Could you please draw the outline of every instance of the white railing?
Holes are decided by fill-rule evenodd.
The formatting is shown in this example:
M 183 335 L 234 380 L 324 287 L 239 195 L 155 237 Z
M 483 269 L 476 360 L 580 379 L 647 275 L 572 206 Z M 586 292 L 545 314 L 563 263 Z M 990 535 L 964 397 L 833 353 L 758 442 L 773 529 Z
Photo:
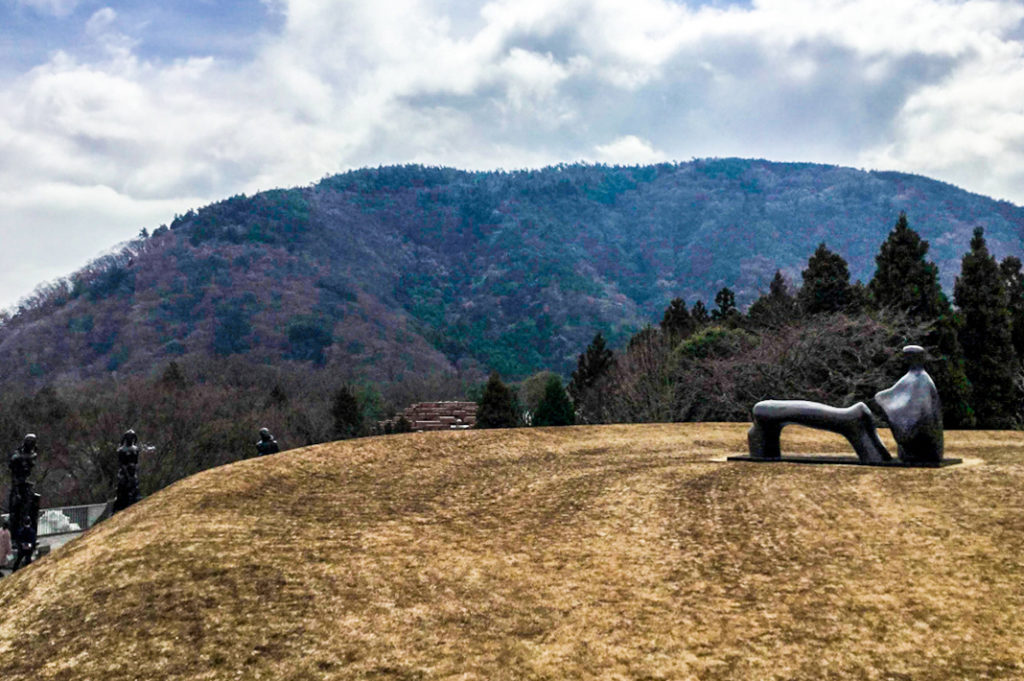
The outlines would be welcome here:
M 40 509 L 37 537 L 42 537 L 81 532 L 92 527 L 103 514 L 107 507 L 106 503 L 91 504 Z M 7 519 L 6 514 L 2 518 Z

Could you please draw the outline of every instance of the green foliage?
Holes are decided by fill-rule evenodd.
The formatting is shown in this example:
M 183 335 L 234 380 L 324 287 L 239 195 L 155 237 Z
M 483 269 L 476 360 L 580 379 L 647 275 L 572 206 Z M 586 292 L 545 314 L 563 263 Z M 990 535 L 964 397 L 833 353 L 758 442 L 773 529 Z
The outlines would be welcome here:
M 334 341 L 329 324 L 326 320 L 319 318 L 302 315 L 292 319 L 287 328 L 288 346 L 287 357 L 302 361 L 311 361 L 315 364 L 322 365 L 325 360 L 324 352 Z
M 935 320 L 930 320 L 930 325 L 920 343 L 926 348 L 932 359 L 928 366 L 928 371 L 935 383 L 942 402 L 944 426 L 948 428 L 967 428 L 975 426 L 975 417 L 974 410 L 970 403 L 971 397 L 971 387 L 967 378 L 963 353 L 958 337 L 961 321 L 950 309 Z
M 104 264 L 103 268 L 94 274 L 93 278 L 78 290 L 84 290 L 90 300 L 97 301 L 113 296 L 129 297 L 135 292 L 135 272 L 123 263 L 115 261 Z M 76 279 L 76 283 L 82 281 L 82 279 Z
M 740 353 L 756 345 L 757 337 L 746 330 L 716 325 L 712 325 L 701 329 L 677 346 L 676 351 L 677 355 L 682 358 L 695 359 L 727 358 Z
M 102 356 L 108 354 L 113 348 L 119 336 L 119 330 L 116 328 L 105 328 L 97 330 L 89 336 L 89 348 L 98 356 Z
M 849 261 L 849 279 L 870 280 L 883 229 L 900 210 L 927 217 L 917 229 L 932 243 L 928 254 L 945 272 L 948 285 L 961 249 L 952 237 L 978 221 L 1008 253 L 1020 250 L 1024 210 L 971 195 L 924 178 L 804 164 L 779 164 L 756 160 L 724 159 L 640 167 L 614 167 L 567 164 L 546 169 L 488 173 L 413 166 L 359 170 L 322 181 L 318 186 L 235 197 L 176 218 L 174 226 L 86 269 L 65 285 L 45 289 L 3 324 L 4 373 L 32 384 L 102 374 L 122 345 L 133 353 L 117 370 L 147 372 L 176 351 L 183 357 L 244 357 L 255 363 L 275 363 L 283 355 L 319 359 L 314 343 L 307 354 L 301 333 L 289 339 L 289 323 L 298 315 L 326 320 L 360 356 L 323 352 L 323 358 L 349 380 L 402 381 L 449 366 L 471 371 L 499 370 L 507 379 L 519 379 L 546 368 L 567 376 L 574 368 L 576 356 L 598 329 L 616 349 L 647 321 L 658 322 L 673 297 L 715 308 L 715 296 L 726 284 L 738 309 L 751 302 L 770 271 L 796 272 L 807 260 L 807 239 L 828 242 Z M 260 307 L 230 319 L 221 307 L 248 291 L 257 297 Z M 94 330 L 81 333 L 68 326 L 68 317 L 94 316 Z M 761 305 L 754 303 L 750 328 L 779 328 L 768 318 L 757 321 Z M 55 341 L 28 347 L 26 327 Z M 71 294 L 79 297 L 55 318 L 56 328 L 47 319 Z M 845 312 L 854 313 L 857 288 L 854 284 Z M 700 305 L 693 323 L 707 324 Z
M 407 419 L 404 414 L 398 416 L 394 423 L 393 430 L 394 434 L 407 433 L 412 432 L 412 425 L 408 419 Z
M 213 344 L 212 348 L 215 354 L 222 356 L 247 352 L 251 347 L 252 326 L 245 308 L 231 303 L 226 303 L 218 306 L 216 313 Z
M 363 383 L 356 388 L 355 394 L 360 407 L 362 421 L 364 434 L 368 424 L 374 423 L 384 418 L 386 410 L 386 406 L 382 394 L 373 384 Z
M 211 241 L 222 241 L 235 244 L 249 242 L 293 245 L 295 239 L 308 231 L 310 223 L 310 207 L 302 190 L 296 189 L 286 190 L 277 189 L 259 193 L 252 197 L 237 195 L 225 200 L 175 218 L 170 229 L 184 229 L 188 234 L 189 242 L 194 246 Z
M 688 310 L 685 302 L 680 298 L 674 298 L 666 309 L 660 324 L 660 329 L 666 336 L 678 339 L 683 339 L 690 335 L 696 328 L 696 323 Z
M 184 275 L 186 279 L 185 288 L 189 290 L 201 289 L 209 285 L 214 279 L 215 275 L 223 275 L 229 273 L 229 262 L 218 253 L 202 253 L 194 250 L 182 248 L 177 254 L 177 263 L 179 272 Z M 230 286 L 230 277 L 226 283 Z
M 531 414 L 535 413 L 540 403 L 544 396 L 548 382 L 553 378 L 558 379 L 558 374 L 545 370 L 533 374 L 522 382 L 519 387 L 519 400 L 521 405 L 527 412 Z
M 636 188 L 637 183 L 630 173 L 617 169 L 607 169 L 601 180 L 600 184 L 587 192 L 588 197 L 600 203 L 607 205 L 613 205 L 619 195 Z
M 970 251 L 963 256 L 960 276 L 955 280 L 954 297 L 963 317 L 963 325 L 958 335 L 963 350 L 966 375 L 971 385 L 971 401 L 979 426 L 1001 428 L 1012 426 L 1018 416 L 1020 398 L 1014 380 L 1018 365 L 1013 349 L 1012 324 L 1008 298 L 999 265 L 987 249 L 983 228 L 979 227 L 974 230 Z
M 576 369 L 572 374 L 568 389 L 581 423 L 592 423 L 599 422 L 604 418 L 605 392 L 615 364 L 615 358 L 612 351 L 607 346 L 603 336 L 599 331 L 584 352 L 579 355 Z
M 92 331 L 94 326 L 94 317 L 91 313 L 85 315 L 68 318 L 68 331 L 72 333 L 88 333 Z
M 698 327 L 706 325 L 710 322 L 710 316 L 703 302 L 698 299 L 694 304 L 691 311 L 691 316 L 695 323 Z
M 563 387 L 561 379 L 556 376 L 552 376 L 547 379 L 543 396 L 533 416 L 532 426 L 566 426 L 575 424 L 575 418 L 573 405 Z
M 799 300 L 804 311 L 809 314 L 813 314 L 846 310 L 852 301 L 852 293 L 847 263 L 840 255 L 829 250 L 822 241 L 808 262 L 808 267 L 802 271 L 803 285 L 798 295 Z
M 509 428 L 519 426 L 521 421 L 516 398 L 512 390 L 502 382 L 497 372 L 492 372 L 478 402 L 475 428 Z
M 895 226 L 881 246 L 875 259 L 877 269 L 867 288 L 871 303 L 876 307 L 904 311 L 911 320 L 928 323 L 932 326 L 923 338 L 913 340 L 927 348 L 933 359 L 928 368 L 942 397 L 945 427 L 965 427 L 973 424 L 973 411 L 969 405 L 970 391 L 963 364 L 963 356 L 958 339 L 957 321 L 948 300 L 941 290 L 938 267 L 925 259 L 930 245 L 909 227 L 906 214 L 901 212 Z
M 733 291 L 726 286 L 717 292 L 715 299 L 716 309 L 711 312 L 711 319 L 714 323 L 729 325 L 735 325 L 739 323 L 740 315 L 736 306 L 735 295 Z
M 334 393 L 331 408 L 331 415 L 333 419 L 333 435 L 339 439 L 347 439 L 363 435 L 364 423 L 362 409 L 354 391 L 347 386 L 343 386 Z
M 1007 256 L 1000 264 L 1000 270 L 1005 290 L 1007 294 L 1008 308 L 1011 319 L 1011 332 L 1012 342 L 1018 362 L 1024 361 L 1024 275 L 1021 260 L 1014 256 Z
M 339 307 L 349 303 L 354 303 L 358 300 L 356 292 L 345 279 L 335 276 L 327 276 L 317 280 L 315 285 L 321 290 L 318 306 L 326 313 L 334 317 L 340 317 Z
M 175 361 L 170 361 L 166 367 L 160 377 L 159 384 L 163 389 L 173 391 L 182 390 L 187 387 L 187 381 L 179 363 Z
M 118 370 L 129 358 L 131 355 L 131 349 L 127 346 L 122 345 L 113 350 L 107 360 L 106 367 L 107 371 L 113 372 Z
M 777 269 L 769 286 L 769 291 L 754 301 L 748 310 L 747 316 L 751 324 L 755 327 L 772 329 L 781 327 L 796 321 L 799 311 L 796 299 L 790 292 L 788 284 L 780 271 Z
M 906 214 L 902 211 L 895 226 L 881 246 L 875 259 L 876 271 L 868 286 L 868 292 L 875 306 L 891 308 L 906 311 L 913 319 L 935 319 L 949 311 L 949 304 L 942 292 L 938 277 L 938 269 L 934 263 L 924 260 L 929 248 L 929 243 L 921 238 L 917 232 L 909 227 Z

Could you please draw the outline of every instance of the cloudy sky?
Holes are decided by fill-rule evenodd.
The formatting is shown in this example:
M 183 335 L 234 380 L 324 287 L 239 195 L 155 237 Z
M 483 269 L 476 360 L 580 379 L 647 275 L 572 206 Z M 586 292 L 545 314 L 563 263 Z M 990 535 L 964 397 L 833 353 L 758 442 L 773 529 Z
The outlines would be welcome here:
M 185 211 L 237 193 L 308 184 L 332 173 L 369 165 L 414 162 L 483 169 L 535 167 L 565 161 L 637 163 L 715 156 L 757 157 L 908 171 L 941 179 L 980 193 L 1024 204 L 1024 2 L 1020 0 L 514 0 L 199 0 L 108 2 L 89 0 L 0 0 L 0 307 L 11 305 L 43 281 L 67 274 L 112 245 Z

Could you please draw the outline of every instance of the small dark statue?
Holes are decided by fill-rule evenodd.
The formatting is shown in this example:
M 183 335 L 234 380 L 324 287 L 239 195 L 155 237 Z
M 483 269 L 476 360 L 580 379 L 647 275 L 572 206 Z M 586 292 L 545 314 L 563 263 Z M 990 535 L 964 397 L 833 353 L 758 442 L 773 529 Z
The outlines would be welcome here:
M 138 438 L 134 430 L 130 429 L 122 435 L 120 446 L 117 450 L 118 465 L 116 496 L 112 510 L 115 513 L 128 507 L 140 499 L 138 472 L 139 455 Z
M 878 437 L 870 409 L 862 401 L 848 408 L 837 408 L 813 402 L 793 400 L 768 400 L 756 404 L 753 410 L 753 425 L 748 434 L 750 457 L 757 460 L 780 460 L 780 432 L 786 424 L 797 424 L 831 431 L 845 436 L 856 452 L 860 463 L 885 464 L 892 461 L 892 456 Z M 925 350 L 921 346 L 910 345 L 903 348 L 903 354 L 909 366 L 908 371 L 893 387 L 875 394 L 875 400 L 886 416 L 897 444 L 900 463 L 907 465 L 939 466 L 943 463 L 943 430 L 941 406 L 934 382 L 924 369 Z
M 262 456 L 278 453 L 280 451 L 278 443 L 273 437 L 270 431 L 266 427 L 259 430 L 259 441 L 256 443 L 257 455 Z
M 12 542 L 16 550 L 16 558 L 12 569 L 16 570 L 30 563 L 37 544 L 37 534 L 40 504 L 40 496 L 34 492 L 34 484 L 28 480 L 34 469 L 38 454 L 36 447 L 36 435 L 27 434 L 21 447 L 14 451 L 9 458 L 9 466 L 12 482 L 8 502 L 10 518 L 9 522 L 12 532 Z

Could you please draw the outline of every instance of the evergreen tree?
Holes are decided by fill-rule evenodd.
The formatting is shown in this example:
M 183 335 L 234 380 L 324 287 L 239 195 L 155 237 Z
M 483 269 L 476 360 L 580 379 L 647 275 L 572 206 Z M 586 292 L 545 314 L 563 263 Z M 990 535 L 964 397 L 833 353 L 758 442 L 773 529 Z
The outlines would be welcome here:
M 732 325 L 737 323 L 740 316 L 735 304 L 735 295 L 733 291 L 727 287 L 723 287 L 715 296 L 716 309 L 711 312 L 711 319 L 719 324 Z
M 944 425 L 948 428 L 966 428 L 975 426 L 975 417 L 973 408 L 970 404 L 971 396 L 971 387 L 967 378 L 963 352 L 959 339 L 960 320 L 946 300 L 946 305 L 948 309 L 934 321 L 931 330 L 921 342 L 928 350 L 932 357 L 928 370 L 936 385 L 942 406 Z
M 363 422 L 362 411 L 355 393 L 348 386 L 343 386 L 335 392 L 332 400 L 331 413 L 333 420 L 333 427 L 335 438 L 344 439 L 356 437 L 362 434 L 363 428 Z
M 696 326 L 699 327 L 706 325 L 710 322 L 710 316 L 703 302 L 699 300 L 693 304 L 691 311 L 691 316 Z
M 938 269 L 935 264 L 924 259 L 930 246 L 928 242 L 920 238 L 917 232 L 909 227 L 906 214 L 902 211 L 895 226 L 881 246 L 876 259 L 876 271 L 867 288 L 872 302 L 877 308 L 892 308 L 907 312 L 913 319 L 932 320 L 948 312 L 949 306 L 938 280 Z
M 534 414 L 533 421 L 533 426 L 562 426 L 573 425 L 575 421 L 574 408 L 558 376 L 550 376 L 546 384 L 544 394 Z
M 225 303 L 217 308 L 214 331 L 213 348 L 214 352 L 219 355 L 227 355 L 247 352 L 251 347 L 252 326 L 244 309 Z
M 964 353 L 966 374 L 971 386 L 971 401 L 979 426 L 1001 428 L 1012 426 L 1019 409 L 1019 398 L 1014 383 L 1016 363 L 1012 342 L 1012 328 L 1007 296 L 999 266 L 986 247 L 983 228 L 977 227 L 972 238 L 970 251 L 963 256 L 960 276 L 955 280 L 954 297 L 963 317 L 959 338 Z
M 286 407 L 289 401 L 289 397 L 280 384 L 275 383 L 267 396 L 265 403 L 265 406 L 269 408 L 281 408 Z
M 868 308 L 869 294 L 866 286 L 858 279 L 850 288 L 849 300 L 843 311 L 849 314 L 854 315 L 859 314 Z
M 615 359 L 612 351 L 608 348 L 600 331 L 577 360 L 577 368 L 573 373 L 568 388 L 573 404 L 581 422 L 588 423 L 597 423 L 604 419 L 606 389 L 615 365 Z
M 664 312 L 660 326 L 661 330 L 667 337 L 678 340 L 688 337 L 695 329 L 696 325 L 684 301 L 680 298 L 674 298 Z
M 926 346 L 933 358 L 928 369 L 936 384 L 943 407 L 944 424 L 948 427 L 964 427 L 972 425 L 973 413 L 969 405 L 970 391 L 964 368 L 962 351 L 957 338 L 957 322 L 951 306 L 940 286 L 937 266 L 925 259 L 929 246 L 909 225 L 905 213 L 901 212 L 896 224 L 880 247 L 876 260 L 876 273 L 868 285 L 869 300 L 877 308 L 888 308 L 904 311 L 911 321 L 931 323 L 931 330 L 925 338 L 912 340 Z
M 1024 362 L 1024 275 L 1021 260 L 1014 256 L 1007 256 L 1000 264 L 1003 284 L 1008 296 L 1008 307 L 1011 319 L 1011 332 L 1012 342 L 1018 363 Z
M 167 366 L 162 374 L 159 382 L 162 387 L 171 390 L 182 390 L 187 387 L 187 380 L 178 362 L 172 360 Z
M 799 293 L 798 298 L 804 311 L 809 314 L 845 311 L 852 301 L 852 288 L 850 284 L 848 264 L 840 255 L 829 250 L 823 241 L 809 259 L 807 269 L 802 271 L 803 285 Z
M 518 426 L 520 422 L 517 400 L 511 389 L 502 382 L 498 373 L 494 371 L 490 376 L 478 403 L 475 428 L 510 428 Z
M 748 311 L 748 319 L 756 326 L 768 328 L 778 328 L 786 325 L 794 321 L 798 313 L 796 298 L 791 294 L 782 272 L 777 269 L 769 286 L 769 291 L 753 302 Z

